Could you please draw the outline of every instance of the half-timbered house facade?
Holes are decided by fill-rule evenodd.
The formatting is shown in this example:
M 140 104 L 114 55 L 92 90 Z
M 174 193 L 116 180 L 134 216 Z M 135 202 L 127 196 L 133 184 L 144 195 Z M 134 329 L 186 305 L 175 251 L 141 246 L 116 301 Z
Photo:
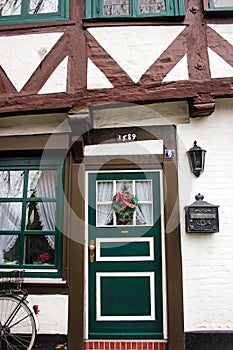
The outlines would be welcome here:
M 233 259 L 232 254 L 232 171 L 233 49 L 233 0 L 30 0 L 16 1 L 0 1 L 0 121 L 0 267 L 3 271 L 25 269 L 25 282 L 30 294 L 29 299 L 40 306 L 37 346 L 48 350 L 67 342 L 69 350 L 90 349 L 141 349 L 174 350 L 230 349 L 233 343 L 232 276 Z M 195 142 L 206 151 L 205 170 L 198 177 L 191 171 L 187 153 Z M 197 196 L 199 207 L 211 203 L 219 209 L 219 228 L 212 228 L 211 220 L 216 216 L 208 211 L 198 213 L 188 218 L 185 214 L 198 193 L 204 196 Z

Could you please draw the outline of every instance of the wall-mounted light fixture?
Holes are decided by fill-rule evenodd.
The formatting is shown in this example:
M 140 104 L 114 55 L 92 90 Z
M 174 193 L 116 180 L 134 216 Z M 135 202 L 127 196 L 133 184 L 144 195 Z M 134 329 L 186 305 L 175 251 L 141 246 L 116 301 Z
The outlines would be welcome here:
M 188 154 L 190 165 L 192 171 L 195 175 L 195 176 L 199 177 L 199 176 L 204 170 L 205 160 L 205 156 L 206 150 L 204 150 L 199 146 L 198 146 L 196 141 L 194 141 L 194 146 L 187 152 Z

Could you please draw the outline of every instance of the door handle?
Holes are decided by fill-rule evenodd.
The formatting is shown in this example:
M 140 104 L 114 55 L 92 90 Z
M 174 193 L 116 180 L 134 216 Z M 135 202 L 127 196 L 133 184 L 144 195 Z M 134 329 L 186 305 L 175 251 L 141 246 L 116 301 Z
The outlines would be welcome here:
M 95 244 L 94 240 L 91 240 L 89 245 L 90 257 L 90 263 L 93 263 L 94 261 L 95 255 L 95 251 L 94 253 L 95 249 Z

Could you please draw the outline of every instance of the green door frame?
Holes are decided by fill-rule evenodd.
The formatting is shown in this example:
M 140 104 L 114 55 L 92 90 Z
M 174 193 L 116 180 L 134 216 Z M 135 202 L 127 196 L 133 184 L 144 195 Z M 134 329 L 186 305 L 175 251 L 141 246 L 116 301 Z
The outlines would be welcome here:
M 135 157 L 127 157 L 128 160 L 120 159 L 116 162 L 106 157 L 96 157 L 90 160 L 86 159 L 82 164 L 76 164 L 80 162 L 80 154 L 77 150 L 72 161 L 70 189 L 67 195 L 72 205 L 73 212 L 78 214 L 71 221 L 69 232 L 70 237 L 69 270 L 70 301 L 69 306 L 69 329 L 68 344 L 70 350 L 82 349 L 82 344 L 87 338 L 87 333 L 82 314 L 85 315 L 84 298 L 85 291 L 84 274 L 86 272 L 84 268 L 85 228 L 84 223 L 85 199 L 83 194 L 85 193 L 85 172 L 89 170 L 94 170 L 145 169 L 154 169 L 155 157 Z M 173 158 L 166 158 L 162 156 L 157 158 L 163 169 L 164 187 L 164 218 L 166 274 L 167 323 L 168 343 L 168 350 L 184 350 L 183 296 L 182 281 L 182 270 L 179 205 L 178 190 L 178 180 L 177 161 L 176 156 Z M 141 139 L 162 139 L 164 143 L 164 149 L 176 149 L 176 128 L 173 124 L 163 126 L 149 126 L 143 128 Z M 140 132 L 140 128 L 124 128 L 102 129 L 100 134 L 99 130 L 92 130 L 91 135 L 91 144 L 98 144 L 107 140 L 115 138 L 116 133 Z M 78 233 L 80 245 L 75 240 Z M 77 179 L 79 179 L 79 186 L 77 186 Z M 176 225 L 169 225 L 172 221 Z
M 159 283 L 160 287 L 156 285 L 156 304 L 160 300 L 161 313 L 160 313 L 158 303 L 156 306 L 156 312 L 161 324 L 160 327 L 158 321 L 154 322 L 148 322 L 147 328 L 145 322 L 140 326 L 139 322 L 134 322 L 133 328 L 138 328 L 137 334 L 132 335 L 132 333 L 125 331 L 119 331 L 119 324 L 115 322 L 108 322 L 108 327 L 110 330 L 110 324 L 113 330 L 116 327 L 121 334 L 121 338 L 142 338 L 167 339 L 167 324 L 166 309 L 167 311 L 166 302 L 166 293 L 165 260 L 165 244 L 164 231 L 163 196 L 162 170 L 156 169 L 152 170 L 140 170 L 102 171 L 98 172 L 94 171 L 93 172 L 89 171 L 86 172 L 86 176 L 87 180 L 86 183 L 90 183 L 89 178 L 91 174 L 95 174 L 98 179 L 102 177 L 110 178 L 115 179 L 120 179 L 123 173 L 125 175 L 124 179 L 131 176 L 133 180 L 134 179 L 146 177 L 145 178 L 149 178 L 153 180 L 153 191 L 159 190 L 159 200 L 154 202 L 154 212 L 155 220 L 156 225 L 151 227 L 143 226 L 135 226 L 131 227 L 131 236 L 133 230 L 133 235 L 140 234 L 139 231 L 146 228 L 146 235 L 151 235 L 152 231 L 158 232 L 159 229 L 159 242 L 155 244 L 157 244 L 156 251 L 155 255 L 161 255 L 160 256 L 156 256 L 159 260 L 161 265 L 161 277 L 157 276 L 155 284 Z M 90 239 L 88 231 L 86 233 L 86 273 L 90 272 L 89 271 L 89 266 L 92 271 L 95 264 L 96 269 L 96 263 L 92 264 L 89 264 L 89 257 L 88 246 L 89 240 L 93 238 L 92 236 Z M 91 288 L 89 284 L 87 284 L 85 293 L 86 299 L 86 306 L 95 308 L 92 302 L 89 306 L 89 294 L 92 293 L 92 299 L 95 299 L 95 290 Z M 112 227 L 108 228 L 109 233 L 111 237 L 115 235 L 119 235 L 120 227 L 124 231 L 126 228 L 129 232 L 128 235 L 130 236 L 130 227 L 125 226 L 121 227 L 118 226 L 114 228 Z M 105 337 L 117 338 L 117 334 L 109 332 L 112 334 L 104 334 L 100 337 L 107 338 Z M 90 209 L 93 215 L 95 215 L 95 194 L 93 197 L 93 203 L 91 203 L 92 208 Z M 108 267 L 107 271 L 116 268 L 113 262 L 108 263 Z M 144 328 L 143 327 L 145 323 L 145 329 L 151 327 L 151 333 L 147 330 L 144 334 L 140 327 Z M 89 314 L 89 318 L 86 313 L 86 330 L 89 326 L 89 322 L 90 312 Z M 142 269 L 141 263 L 135 263 L 134 261 L 133 266 L 137 264 L 137 268 Z M 153 332 L 154 326 L 157 330 L 162 327 L 163 331 L 161 333 L 155 330 Z M 98 338 L 92 331 L 90 337 L 91 338 Z M 95 180 L 92 176 L 92 188 L 95 184 Z M 101 325 L 99 328 L 98 322 L 94 322 L 99 330 L 101 330 Z M 156 224 L 156 216 L 161 215 L 159 219 Z M 96 230 L 103 231 L 103 229 L 99 228 Z M 86 193 L 88 197 L 89 187 Z M 126 321 L 125 327 L 129 326 Z M 159 206 L 156 210 L 155 208 L 158 204 Z M 118 263 L 122 268 L 122 263 Z M 124 271 L 128 271 L 123 266 Z M 92 220 L 95 225 L 95 220 L 92 219 Z M 148 268 L 148 262 L 145 268 Z M 130 272 L 132 269 L 132 262 L 131 267 Z M 156 268 L 156 275 L 158 272 Z M 153 265 L 153 261 L 150 270 Z M 158 209 L 159 213 L 156 212 Z M 86 199 L 86 204 L 88 201 Z M 94 236 L 96 233 L 94 231 Z M 133 277 L 131 276 L 131 277 L 133 281 Z M 103 282 L 105 280 L 102 278 Z M 108 280 L 105 278 L 106 282 Z M 92 324 L 93 327 L 93 321 Z

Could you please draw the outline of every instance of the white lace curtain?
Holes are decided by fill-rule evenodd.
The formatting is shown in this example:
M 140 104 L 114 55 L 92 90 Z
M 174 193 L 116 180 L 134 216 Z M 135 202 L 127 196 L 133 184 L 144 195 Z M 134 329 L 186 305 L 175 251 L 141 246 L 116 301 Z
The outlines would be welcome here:
M 152 195 L 151 182 L 149 181 L 141 181 L 136 183 L 135 189 L 136 193 L 135 194 L 137 199 L 142 202 L 146 202 L 144 203 L 139 203 L 136 210 L 136 217 L 138 221 L 141 224 L 147 225 L 151 225 L 152 223 Z
M 141 225 L 152 225 L 152 190 L 150 181 L 136 181 L 135 186 L 135 195 L 139 202 L 145 202 L 143 203 L 139 203 L 136 210 L 136 214 L 137 222 Z M 112 202 L 113 192 L 113 182 L 98 182 L 97 193 L 97 225 L 109 225 L 113 218 Z M 117 192 L 122 189 L 122 185 L 126 185 L 128 191 L 132 193 L 132 182 L 129 181 L 125 182 L 116 182 L 116 190 Z
M 23 184 L 24 178 L 24 171 L 17 171 L 13 172 L 9 171 L 0 171 L 0 198 L 6 197 L 8 198 L 13 197 L 15 198 L 22 197 Z M 0 202 L 0 230 L 7 230 L 11 231 L 20 230 L 21 224 L 21 218 L 22 204 L 18 202 Z M 4 254 L 13 248 L 18 238 L 18 235 L 0 235 L 0 263 L 3 264 L 4 262 Z
M 52 198 L 56 198 L 56 186 L 57 174 L 56 170 L 43 170 L 40 177 L 39 176 L 38 182 L 36 188 L 36 197 Z M 37 207 L 40 220 L 43 230 L 47 231 L 51 231 L 55 230 L 56 202 L 48 202 L 45 201 L 41 202 L 37 202 Z M 51 248 L 54 249 L 55 245 L 55 235 L 46 235 L 46 238 Z
M 57 174 L 56 170 L 45 170 L 41 171 L 33 171 L 33 176 L 29 178 L 28 188 L 31 192 L 35 192 L 35 197 L 56 198 L 56 178 Z M 22 198 L 22 194 L 24 181 L 24 171 L 0 171 L 0 198 Z M 0 202 L 0 230 L 9 231 L 21 230 L 21 224 L 22 202 Z M 51 231 L 55 230 L 56 203 L 51 201 L 49 202 L 44 201 L 42 202 L 37 202 L 37 208 L 43 231 Z M 19 236 L 17 235 L 0 234 L 0 263 L 4 264 L 4 254 L 13 248 Z M 51 248 L 54 249 L 55 243 L 55 235 L 45 235 L 46 238 Z
M 111 202 L 112 200 L 113 194 L 113 186 L 112 182 L 98 182 L 97 193 L 97 225 L 109 225 L 113 218 L 112 206 L 113 205 L 105 202 Z

